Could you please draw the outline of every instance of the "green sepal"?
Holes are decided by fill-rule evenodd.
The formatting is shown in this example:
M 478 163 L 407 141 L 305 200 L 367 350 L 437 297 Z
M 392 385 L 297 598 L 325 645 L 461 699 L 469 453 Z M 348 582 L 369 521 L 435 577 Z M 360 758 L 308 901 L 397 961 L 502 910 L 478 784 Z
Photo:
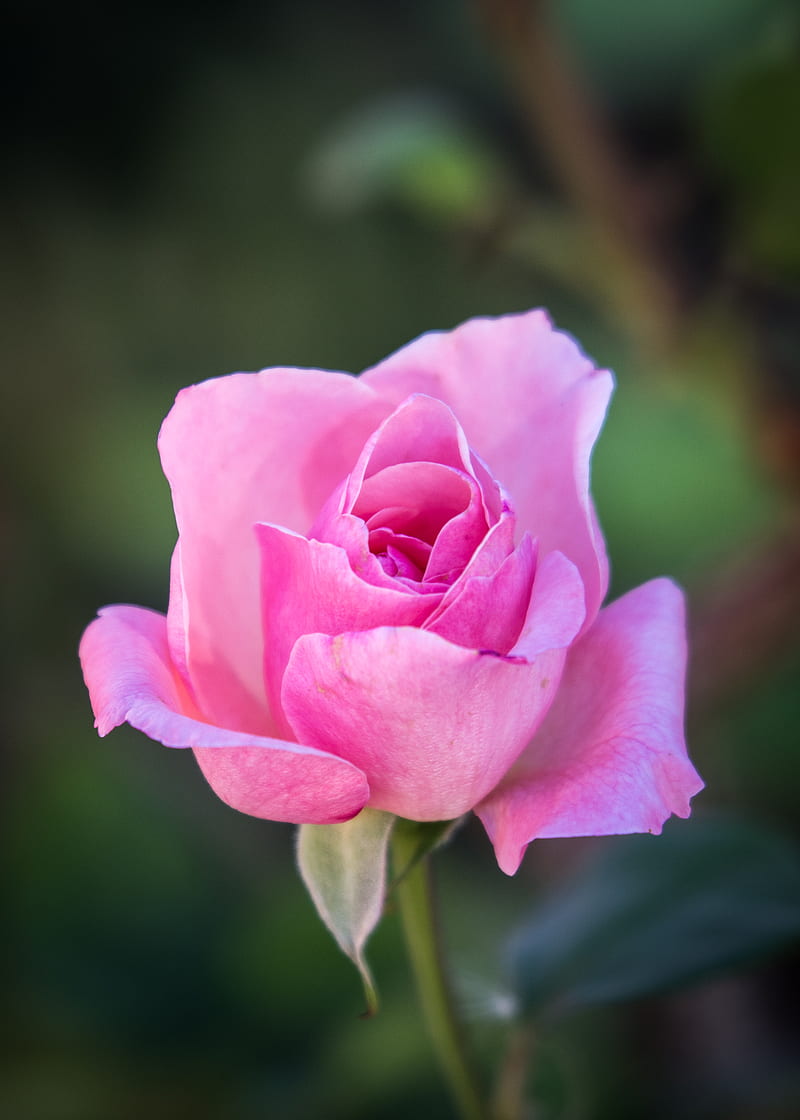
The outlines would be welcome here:
M 324 825 L 304 824 L 298 829 L 297 856 L 300 873 L 321 918 L 343 951 L 357 967 L 362 979 L 367 1006 L 366 1015 L 373 1015 L 378 1009 L 377 991 L 364 955 L 366 941 L 382 916 L 386 890 L 387 846 L 396 817 L 392 814 L 365 808 L 356 817 L 344 823 Z

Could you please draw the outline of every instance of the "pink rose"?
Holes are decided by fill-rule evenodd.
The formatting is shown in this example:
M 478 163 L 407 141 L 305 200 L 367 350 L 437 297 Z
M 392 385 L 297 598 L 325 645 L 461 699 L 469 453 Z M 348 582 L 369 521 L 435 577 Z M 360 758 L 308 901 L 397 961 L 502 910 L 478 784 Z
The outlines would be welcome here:
M 172 490 L 179 537 L 173 557 L 168 615 L 122 604 L 105 608 L 82 637 L 81 657 L 100 735 L 125 721 L 170 747 L 191 747 L 212 789 L 233 808 L 258 817 L 301 823 L 333 823 L 351 818 L 367 805 L 416 820 L 445 820 L 475 809 L 489 833 L 503 871 L 514 873 L 530 840 L 539 837 L 658 831 L 669 814 L 689 815 L 689 798 L 703 786 L 686 755 L 682 728 L 686 645 L 682 594 L 669 580 L 648 582 L 600 611 L 608 577 L 604 546 L 589 493 L 589 460 L 613 387 L 610 373 L 596 370 L 569 337 L 553 330 L 544 312 L 470 321 L 450 333 L 428 333 L 358 378 L 340 373 L 280 368 L 210 380 L 182 391 L 159 433 L 160 456 Z

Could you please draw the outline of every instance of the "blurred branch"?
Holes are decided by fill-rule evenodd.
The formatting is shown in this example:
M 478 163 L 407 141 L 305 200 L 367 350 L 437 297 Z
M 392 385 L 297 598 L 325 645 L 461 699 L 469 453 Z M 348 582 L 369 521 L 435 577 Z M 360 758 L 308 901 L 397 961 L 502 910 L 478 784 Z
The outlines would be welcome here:
M 663 346 L 673 334 L 678 308 L 677 292 L 657 243 L 656 230 L 664 206 L 655 205 L 649 186 L 632 170 L 613 137 L 603 114 L 588 94 L 550 19 L 546 0 L 477 0 L 479 15 L 502 56 L 533 144 L 542 149 L 561 185 L 591 232 L 603 280 L 598 286 L 628 330 L 645 343 Z
M 526 1087 L 530 1078 L 535 1040 L 533 1029 L 530 1025 L 520 1023 L 516 1026 L 509 1039 L 506 1053 L 500 1071 L 492 1102 L 492 1120 L 533 1120 L 534 1115 L 533 1106 L 526 1104 Z

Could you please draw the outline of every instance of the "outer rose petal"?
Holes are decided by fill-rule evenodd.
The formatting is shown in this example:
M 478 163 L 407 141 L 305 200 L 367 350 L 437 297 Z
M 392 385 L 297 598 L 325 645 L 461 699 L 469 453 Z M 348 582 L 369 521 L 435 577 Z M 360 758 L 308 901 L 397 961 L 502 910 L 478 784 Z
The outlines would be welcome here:
M 345 374 L 290 369 L 274 369 L 255 374 L 237 374 L 205 382 L 181 391 L 158 436 L 163 468 L 171 486 L 180 539 L 180 580 L 187 609 L 185 620 L 187 667 L 203 714 L 216 723 L 243 731 L 269 734 L 274 730 L 265 701 L 262 671 L 263 650 L 259 596 L 259 557 L 251 526 L 258 521 L 275 521 L 297 531 L 306 531 L 326 498 L 353 466 L 366 439 L 391 409 L 368 386 Z
M 449 333 L 427 333 L 362 375 L 361 380 L 395 403 L 416 392 L 439 398 L 451 406 L 472 446 L 512 498 L 520 530 L 528 530 L 540 546 L 540 556 L 554 550 L 563 552 L 579 569 L 586 591 L 587 628 L 607 591 L 608 571 L 605 550 L 589 494 L 590 453 L 603 421 L 613 382 L 609 372 L 596 370 L 570 337 L 553 329 L 545 312 L 537 311 L 493 319 L 473 319 Z
M 587 634 L 570 651 L 557 697 L 538 733 L 502 784 L 476 809 L 494 845 L 500 867 L 509 874 L 516 872 L 527 844 L 535 838 L 617 834 L 648 831 L 658 833 L 669 815 L 689 816 L 689 799 L 704 786 L 687 757 L 683 731 L 684 687 L 686 648 L 683 600 L 680 590 L 668 580 L 656 580 L 637 588 L 603 610 Z
M 125 721 L 168 747 L 193 747 L 199 763 L 214 792 L 234 808 L 255 817 L 298 823 L 332 823 L 352 818 L 364 805 L 370 793 L 364 774 L 344 760 L 298 744 L 231 731 L 201 721 L 168 654 L 165 616 L 142 608 L 120 605 L 105 608 L 85 632 L 80 647 L 81 663 L 101 736 Z
M 471 808 L 493 788 L 510 767 L 543 717 L 555 692 L 566 651 L 548 651 L 531 664 L 457 646 L 434 634 L 419 629 L 388 627 L 333 636 L 306 633 L 295 645 L 283 681 L 282 706 L 299 739 L 347 758 L 366 773 L 371 788 L 370 805 L 416 820 L 452 819 Z

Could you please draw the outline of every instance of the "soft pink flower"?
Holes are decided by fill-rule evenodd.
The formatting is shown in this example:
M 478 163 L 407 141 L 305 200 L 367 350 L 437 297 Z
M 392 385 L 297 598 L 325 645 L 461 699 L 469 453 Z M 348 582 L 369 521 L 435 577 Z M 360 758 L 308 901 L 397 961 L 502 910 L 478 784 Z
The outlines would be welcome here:
M 297 369 L 275 369 L 214 379 L 181 391 L 159 434 L 162 463 L 171 485 L 178 528 L 167 617 L 132 605 L 106 607 L 84 633 L 80 656 L 101 736 L 125 721 L 170 747 L 192 747 L 211 788 L 234 808 L 259 817 L 301 823 L 331 823 L 351 818 L 366 805 L 417 820 L 451 819 L 473 808 L 486 825 L 502 868 L 512 874 L 534 837 L 657 831 L 671 813 L 685 816 L 701 782 L 686 755 L 682 727 L 686 648 L 682 593 L 666 579 L 649 582 L 600 611 L 609 580 L 604 545 L 589 493 L 589 459 L 613 387 L 610 373 L 596 370 L 569 337 L 554 330 L 543 312 L 469 321 L 451 333 L 428 333 L 361 376 Z

